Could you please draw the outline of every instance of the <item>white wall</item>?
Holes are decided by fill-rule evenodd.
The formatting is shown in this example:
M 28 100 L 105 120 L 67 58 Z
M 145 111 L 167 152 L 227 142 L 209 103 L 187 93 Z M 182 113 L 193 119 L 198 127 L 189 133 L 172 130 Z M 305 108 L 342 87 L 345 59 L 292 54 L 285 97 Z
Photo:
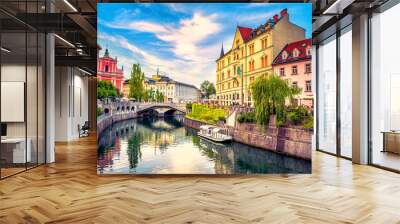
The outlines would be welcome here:
M 78 125 L 83 125 L 88 119 L 88 78 L 82 75 L 85 75 L 75 68 L 69 67 L 56 67 L 55 100 L 55 141 L 68 141 L 79 138 Z

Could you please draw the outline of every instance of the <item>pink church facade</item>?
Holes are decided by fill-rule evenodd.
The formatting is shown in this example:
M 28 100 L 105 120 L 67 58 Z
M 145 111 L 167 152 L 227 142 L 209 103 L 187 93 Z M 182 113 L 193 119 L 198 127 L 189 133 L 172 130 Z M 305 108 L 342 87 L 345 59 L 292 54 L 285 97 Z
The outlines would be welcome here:
M 108 49 L 107 48 L 103 57 L 98 58 L 97 79 L 100 80 L 106 81 L 110 81 L 118 90 L 120 93 L 123 89 L 124 76 L 123 73 L 123 68 L 121 69 L 118 68 L 117 63 L 118 63 L 117 58 L 111 58 L 109 55 Z
M 290 85 L 300 87 L 302 91 L 295 99 L 298 105 L 303 105 L 313 110 L 314 108 L 314 98 L 312 90 L 312 81 L 311 52 L 311 39 L 307 39 L 295 42 L 287 44 L 278 55 L 274 60 L 272 64 L 273 68 L 275 74 L 288 81 Z

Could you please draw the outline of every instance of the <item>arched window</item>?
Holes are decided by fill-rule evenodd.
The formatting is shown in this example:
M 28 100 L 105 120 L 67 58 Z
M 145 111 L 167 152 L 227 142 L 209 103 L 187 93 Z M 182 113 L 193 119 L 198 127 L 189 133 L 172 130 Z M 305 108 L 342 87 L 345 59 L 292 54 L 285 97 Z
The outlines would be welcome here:
M 105 72 L 108 72 L 109 70 L 109 66 L 107 65 L 105 65 Z
M 261 59 L 261 66 L 262 68 L 267 67 L 267 56 L 265 55 L 266 56 L 262 56 Z

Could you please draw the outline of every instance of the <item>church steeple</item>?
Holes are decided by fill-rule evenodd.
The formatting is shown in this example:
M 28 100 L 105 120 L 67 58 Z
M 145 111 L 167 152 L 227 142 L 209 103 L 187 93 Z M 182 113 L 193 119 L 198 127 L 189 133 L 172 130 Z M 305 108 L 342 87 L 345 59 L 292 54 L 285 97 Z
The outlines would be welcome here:
M 223 42 L 222 45 L 220 54 L 220 58 L 224 56 L 224 55 Z
M 109 52 L 107 47 L 105 51 L 104 57 L 109 57 Z

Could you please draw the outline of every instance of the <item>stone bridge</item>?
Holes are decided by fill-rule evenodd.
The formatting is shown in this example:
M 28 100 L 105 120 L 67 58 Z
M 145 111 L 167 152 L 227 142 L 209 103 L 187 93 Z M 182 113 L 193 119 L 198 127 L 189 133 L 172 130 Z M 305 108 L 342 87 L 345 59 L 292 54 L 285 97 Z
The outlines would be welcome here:
M 148 113 L 153 113 L 155 112 L 159 115 L 157 116 L 172 115 L 178 113 L 185 114 L 186 110 L 185 105 L 176 104 L 168 103 L 153 103 L 149 104 L 140 104 L 138 105 L 136 113 L 139 115 L 147 114 Z
M 129 119 L 148 115 L 165 116 L 179 114 L 186 114 L 186 109 L 185 104 L 161 103 L 142 103 L 127 101 L 108 102 L 108 103 L 98 100 L 97 105 L 98 110 L 102 113 L 97 118 L 97 131 L 98 135 L 106 128 L 116 122 Z

